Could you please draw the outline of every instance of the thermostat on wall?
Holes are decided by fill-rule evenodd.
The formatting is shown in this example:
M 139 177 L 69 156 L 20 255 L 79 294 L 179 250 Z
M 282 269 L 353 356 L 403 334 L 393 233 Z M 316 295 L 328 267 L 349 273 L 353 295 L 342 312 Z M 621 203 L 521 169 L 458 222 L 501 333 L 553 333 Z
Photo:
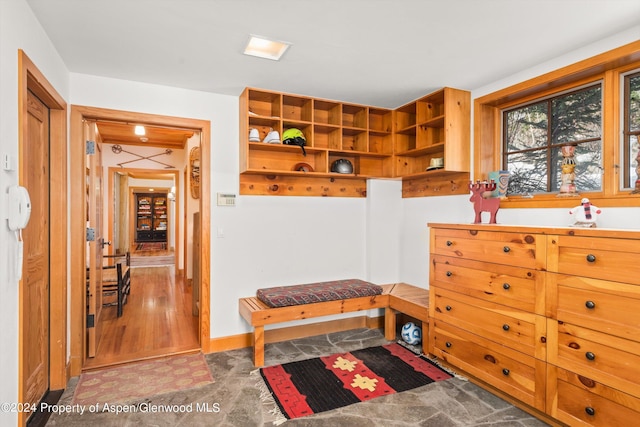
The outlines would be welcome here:
M 220 206 L 231 206 L 231 207 L 235 206 L 235 200 L 236 196 L 235 194 L 221 193 L 217 193 L 217 205 Z

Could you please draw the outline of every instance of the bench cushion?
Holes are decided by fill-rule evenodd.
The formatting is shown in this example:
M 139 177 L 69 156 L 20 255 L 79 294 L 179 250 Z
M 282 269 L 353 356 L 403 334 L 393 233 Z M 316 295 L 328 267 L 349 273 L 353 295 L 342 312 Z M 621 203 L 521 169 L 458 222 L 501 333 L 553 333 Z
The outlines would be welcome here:
M 313 303 L 336 300 L 378 295 L 382 294 L 382 287 L 368 282 L 357 279 L 343 280 L 277 287 L 259 289 L 256 296 L 263 302 L 270 307 L 280 307 Z

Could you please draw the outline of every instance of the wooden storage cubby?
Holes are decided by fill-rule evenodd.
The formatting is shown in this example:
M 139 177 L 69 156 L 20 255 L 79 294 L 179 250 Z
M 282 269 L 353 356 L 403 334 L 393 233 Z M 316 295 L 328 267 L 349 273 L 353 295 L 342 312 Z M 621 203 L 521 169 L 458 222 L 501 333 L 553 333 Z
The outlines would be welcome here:
M 403 178 L 403 197 L 457 194 L 466 194 L 470 163 L 470 94 L 466 91 L 444 88 L 393 110 L 256 89 L 247 87 L 240 98 L 240 165 L 241 194 L 283 194 L 282 185 L 286 182 L 288 195 L 363 195 L 367 178 Z M 271 130 L 277 131 L 281 139 L 286 129 L 297 128 L 304 132 L 306 157 L 300 147 L 247 141 L 250 128 L 258 129 L 261 142 Z M 354 174 L 331 173 L 332 162 L 341 158 L 349 159 L 354 167 Z M 444 157 L 444 168 L 428 171 L 432 158 Z M 311 173 L 295 170 L 297 163 L 306 163 L 314 169 Z M 359 181 L 350 183 L 345 187 L 347 180 Z M 309 179 L 317 179 L 312 186 Z
M 449 88 L 444 88 L 398 108 L 394 112 L 394 123 L 395 141 L 394 154 L 396 162 L 396 176 L 403 177 L 403 197 L 457 194 L 467 194 L 470 163 L 470 92 Z M 427 170 L 434 158 L 444 158 L 444 167 L 440 169 Z
M 280 93 L 247 87 L 240 98 L 240 126 L 241 144 L 240 167 L 241 194 L 329 195 L 333 196 L 366 197 L 366 179 L 374 177 L 393 178 L 393 144 L 392 111 L 384 109 Z M 259 142 L 249 142 L 248 137 L 251 127 L 258 130 L 262 142 L 270 130 L 278 131 L 281 139 L 286 129 L 295 128 L 302 130 L 306 140 L 306 157 L 300 147 Z M 341 158 L 347 159 L 353 164 L 354 174 L 331 173 L 331 163 Z M 306 163 L 314 169 L 310 172 L 295 170 L 298 163 Z M 315 179 L 314 185 L 309 185 L 309 179 Z M 288 187 L 283 192 L 283 183 Z

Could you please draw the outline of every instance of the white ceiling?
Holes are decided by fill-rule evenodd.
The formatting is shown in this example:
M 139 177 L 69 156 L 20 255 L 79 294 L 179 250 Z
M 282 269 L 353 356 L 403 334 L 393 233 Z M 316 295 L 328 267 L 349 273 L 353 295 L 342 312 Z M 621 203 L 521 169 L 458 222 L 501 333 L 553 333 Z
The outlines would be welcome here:
M 382 107 L 395 108 L 443 86 L 472 90 L 637 25 L 640 21 L 640 0 L 242 0 L 27 0 L 71 72 L 137 81 L 237 96 L 246 86 Z M 251 33 L 289 42 L 293 45 L 280 62 L 246 56 L 241 53 Z

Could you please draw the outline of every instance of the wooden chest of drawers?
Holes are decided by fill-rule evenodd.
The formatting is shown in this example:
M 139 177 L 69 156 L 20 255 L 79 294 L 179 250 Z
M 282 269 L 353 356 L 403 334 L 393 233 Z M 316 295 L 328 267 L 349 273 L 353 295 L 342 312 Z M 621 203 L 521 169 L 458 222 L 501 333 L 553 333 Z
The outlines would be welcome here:
M 640 240 L 630 238 L 626 235 L 610 237 L 605 233 L 601 236 L 573 236 L 559 235 L 549 237 L 547 275 L 549 344 L 548 361 L 551 380 L 547 383 L 547 413 L 570 425 L 623 425 L 632 420 L 640 420 L 640 285 Z
M 522 227 L 481 224 L 430 224 L 430 315 L 429 352 L 525 404 L 524 408 L 530 407 L 568 425 L 624 425 L 640 419 L 640 262 L 640 233 L 630 231 L 540 227 Z
M 486 230 L 478 227 L 463 229 L 431 227 L 430 297 L 430 351 L 435 355 L 498 388 L 539 410 L 544 410 L 545 403 L 544 362 L 546 358 L 546 320 L 544 316 L 544 274 L 546 237 L 517 230 L 510 232 Z

